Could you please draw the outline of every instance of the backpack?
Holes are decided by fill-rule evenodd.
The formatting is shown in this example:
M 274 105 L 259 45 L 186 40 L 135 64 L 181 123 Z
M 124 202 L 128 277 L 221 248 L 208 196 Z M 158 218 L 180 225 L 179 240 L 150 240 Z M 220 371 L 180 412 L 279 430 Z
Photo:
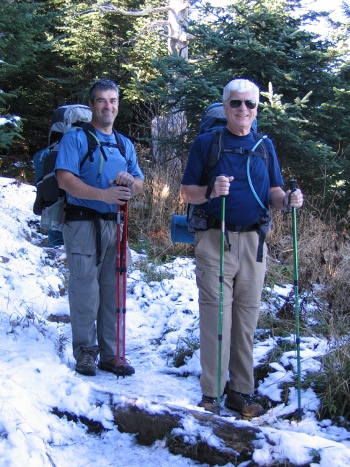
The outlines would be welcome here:
M 60 140 L 65 132 L 75 125 L 80 125 L 84 122 L 90 122 L 92 114 L 88 106 L 79 104 L 65 105 L 59 107 L 55 110 L 51 120 L 48 136 L 48 147 L 39 151 L 34 155 L 33 160 L 35 172 L 35 185 L 37 189 L 36 196 L 33 207 L 34 214 L 41 215 L 44 208 L 54 204 L 60 197 L 64 196 L 64 192 L 60 190 L 54 173 L 54 169 Z
M 227 123 L 227 119 L 223 109 L 223 104 L 223 102 L 215 103 L 211 104 L 205 109 L 200 125 L 199 130 L 200 134 L 218 129 L 221 129 L 225 127 Z M 252 131 L 257 132 L 257 119 L 254 119 L 252 126 Z
M 222 103 L 213 103 L 206 108 L 203 115 L 199 129 L 200 134 L 208 132 L 212 132 L 213 136 L 212 146 L 207 158 L 200 182 L 200 185 L 207 185 L 209 174 L 218 163 L 221 157 L 226 153 L 250 154 L 254 156 L 262 157 L 268 169 L 269 158 L 269 154 L 264 141 L 265 136 L 264 136 L 257 132 L 257 121 L 255 118 L 252 125 L 252 131 L 256 143 L 251 151 L 241 148 L 226 150 L 223 146 L 223 132 L 226 126 L 227 122 Z M 187 219 L 189 223 L 189 230 L 196 228 L 192 224 L 191 226 L 193 213 L 197 206 L 189 204 L 187 207 Z
M 255 144 L 251 150 L 240 148 L 225 150 L 222 143 L 223 139 L 223 132 L 226 125 L 226 118 L 223 109 L 223 104 L 217 103 L 209 106 L 205 111 L 200 128 L 200 132 L 209 131 L 213 131 L 213 142 L 201 179 L 201 185 L 208 185 L 208 177 L 211 170 L 218 164 L 220 159 L 225 153 L 248 154 L 247 167 L 247 175 L 250 188 L 257 201 L 262 209 L 261 216 L 257 223 L 257 232 L 259 236 L 259 240 L 256 261 L 261 263 L 263 259 L 263 245 L 267 234 L 271 227 L 271 216 L 268 208 L 261 201 L 255 190 L 250 177 L 250 167 L 249 160 L 250 156 L 261 157 L 265 163 L 268 171 L 269 165 L 269 153 L 264 140 L 267 135 L 262 135 L 257 132 L 257 119 L 254 120 L 251 129 L 253 135 L 255 140 Z M 195 205 L 194 207 L 189 206 L 187 217 L 189 229 L 192 233 L 196 230 L 210 226 L 211 218 Z M 230 249 L 227 230 L 225 236 Z
M 58 153 L 60 140 L 64 133 L 72 127 L 76 125 L 78 131 L 84 131 L 88 141 L 88 150 L 80 164 L 80 169 L 85 164 L 87 160 L 93 162 L 93 153 L 99 145 L 102 156 L 107 161 L 107 157 L 104 150 L 104 146 L 112 146 L 118 148 L 123 157 L 126 157 L 126 151 L 125 146 L 119 134 L 113 129 L 117 144 L 112 144 L 105 142 L 100 142 L 97 137 L 94 127 L 89 123 L 92 115 L 88 106 L 77 104 L 72 105 L 64 105 L 55 110 L 51 122 L 49 134 L 49 143 L 51 143 L 45 150 L 39 151 L 34 155 L 35 177 L 35 182 L 37 190 L 36 197 L 33 207 L 34 214 L 42 216 L 42 227 L 49 230 L 49 225 L 56 230 L 62 228 L 61 222 L 57 225 L 50 224 L 50 216 L 46 213 L 43 225 L 43 211 L 49 211 L 48 208 L 57 204 L 61 211 L 64 207 L 65 191 L 59 188 L 55 172 L 56 159 Z
M 218 163 L 221 157 L 225 152 L 222 142 L 223 131 L 226 126 L 227 122 L 226 116 L 224 112 L 222 103 L 213 103 L 206 108 L 203 115 L 199 129 L 199 133 L 202 134 L 208 132 L 213 132 L 213 141 L 210 153 L 209 153 L 200 182 L 201 185 L 206 185 L 208 181 L 208 176 L 210 172 Z M 237 153 L 250 153 L 253 155 L 260 155 L 268 167 L 268 153 L 265 144 L 262 144 L 259 152 L 237 149 Z M 257 144 L 261 139 L 261 143 L 263 143 L 263 136 L 257 132 L 257 120 L 254 119 L 251 129 Z M 236 153 L 232 150 L 229 150 L 230 153 Z
M 200 181 L 200 185 L 208 185 L 209 174 L 218 163 L 222 155 L 226 153 L 231 153 L 248 154 L 254 156 L 262 157 L 268 170 L 269 162 L 269 154 L 264 139 L 267 137 L 257 133 L 257 119 L 253 121 L 251 130 L 254 136 L 256 143 L 251 151 L 241 148 L 226 150 L 223 146 L 223 132 L 227 122 L 222 103 L 213 103 L 205 109 L 199 128 L 199 133 L 213 132 L 213 140 Z M 188 243 L 194 243 L 194 232 L 197 230 L 205 230 L 209 228 L 210 222 L 209 216 L 197 205 L 188 204 L 186 220 L 188 228 L 188 235 L 184 234 L 184 230 L 183 226 L 184 220 L 179 218 L 185 216 L 173 216 L 172 223 L 172 240 Z M 257 261 L 262 262 L 262 245 L 271 224 L 271 218 L 268 208 L 264 206 L 255 191 L 250 179 L 248 180 L 254 195 L 262 208 L 263 212 L 259 224 L 259 246 L 257 256 Z
M 74 126 L 81 126 L 82 123 L 91 121 L 92 115 L 90 108 L 88 106 L 81 104 L 69 104 L 60 106 L 55 110 L 50 123 L 49 135 L 48 136 L 49 141 L 49 145 L 60 140 L 64 133 Z

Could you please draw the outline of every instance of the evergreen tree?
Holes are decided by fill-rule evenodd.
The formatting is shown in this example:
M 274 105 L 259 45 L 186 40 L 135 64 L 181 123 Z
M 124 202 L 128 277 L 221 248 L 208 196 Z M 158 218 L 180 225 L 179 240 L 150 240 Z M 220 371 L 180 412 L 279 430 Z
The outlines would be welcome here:
M 204 4 L 202 17 L 196 17 L 190 25 L 190 32 L 194 39 L 190 44 L 189 60 L 192 65 L 186 77 L 169 97 L 170 101 L 182 99 L 183 105 L 188 109 L 189 129 L 198 127 L 198 110 L 208 104 L 213 93 L 207 91 L 216 89 L 221 94 L 224 84 L 233 77 L 246 77 L 256 82 L 261 89 L 262 100 L 259 112 L 259 130 L 267 133 L 274 140 L 286 179 L 290 177 L 297 178 L 300 184 L 309 195 L 318 195 L 326 205 L 332 200 L 337 199 L 337 206 L 347 210 L 349 194 L 344 191 L 345 175 L 348 164 L 348 159 L 344 150 L 349 126 L 349 115 L 346 111 L 348 97 L 344 90 L 348 87 L 341 71 L 348 67 L 347 48 L 339 49 L 336 33 L 339 29 L 338 24 L 331 24 L 333 35 L 325 38 L 305 29 L 305 25 L 318 19 L 318 14 L 312 12 L 301 15 L 294 14 L 300 7 L 300 2 L 294 1 L 238 0 L 224 9 L 217 9 Z M 202 79 L 206 84 L 200 88 L 196 84 Z M 170 62 L 166 73 L 170 74 Z
M 52 38 L 56 14 L 54 10 L 49 11 L 45 2 L 35 2 L 18 1 L 14 2 L 1 2 L 0 7 L 0 29 L 2 36 L 0 43 L 0 56 L 2 60 L 0 68 L 0 87 L 5 91 L 15 90 L 15 97 L 10 100 L 12 111 L 23 118 L 23 129 L 25 144 L 20 151 L 31 152 L 38 148 L 38 144 L 46 146 L 48 126 L 52 111 L 57 104 L 59 91 L 55 82 L 57 71 L 56 65 L 60 63 L 59 56 L 55 54 L 52 45 Z M 57 3 L 64 5 L 63 1 Z
M 254 80 L 261 88 L 261 104 L 259 108 L 259 130 L 268 134 L 274 140 L 286 179 L 296 177 L 307 194 L 320 196 L 325 204 L 334 198 L 343 210 L 347 209 L 349 194 L 349 92 L 348 25 L 329 21 L 329 35 L 322 36 L 305 28 L 309 24 L 327 15 L 304 10 L 300 15 L 301 2 L 294 0 L 236 0 L 224 8 L 215 8 L 205 1 L 192 1 L 189 10 L 189 22 L 179 15 L 185 39 L 183 45 L 189 51 L 182 55 L 181 41 L 175 38 L 177 32 L 170 26 L 169 13 L 174 1 L 138 0 L 99 1 L 51 0 L 30 2 L 19 0 L 0 3 L 0 29 L 2 36 L 0 43 L 0 88 L 7 92 L 15 90 L 17 97 L 10 98 L 11 112 L 21 116 L 24 122 L 25 149 L 32 152 L 45 142 L 51 113 L 57 105 L 74 101 L 85 102 L 88 89 L 94 79 L 105 76 L 114 79 L 121 85 L 123 103 L 118 123 L 124 131 L 134 134 L 144 140 L 151 140 L 152 122 L 155 116 L 185 111 L 187 119 L 187 128 L 176 140 L 179 157 L 185 160 L 191 142 L 197 133 L 201 114 L 207 104 L 221 99 L 222 89 L 231 77 L 243 76 Z
M 0 167 L 1 165 L 1 155 L 6 152 L 3 150 L 8 150 L 11 145 L 15 139 L 21 138 L 20 134 L 22 130 L 22 124 L 21 120 L 18 116 L 12 115 L 6 110 L 6 102 L 9 98 L 14 97 L 14 93 L 6 93 L 0 90 Z

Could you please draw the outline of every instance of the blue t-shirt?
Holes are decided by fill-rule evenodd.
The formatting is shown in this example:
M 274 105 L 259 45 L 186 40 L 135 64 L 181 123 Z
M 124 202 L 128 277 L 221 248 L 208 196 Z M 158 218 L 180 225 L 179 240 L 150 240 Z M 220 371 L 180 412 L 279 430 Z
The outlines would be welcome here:
M 226 198 L 225 207 L 225 219 L 227 223 L 238 225 L 251 225 L 256 223 L 261 216 L 263 210 L 253 193 L 249 183 L 248 172 L 254 189 L 264 206 L 269 207 L 270 199 L 270 188 L 284 185 L 284 183 L 274 147 L 270 139 L 264 139 L 268 152 L 268 165 L 261 156 L 250 156 L 249 173 L 247 169 L 248 154 L 242 154 L 224 153 L 216 167 L 210 172 L 208 180 L 222 174 L 235 177 L 230 186 L 229 194 Z M 213 133 L 205 133 L 196 138 L 191 147 L 187 164 L 182 181 L 182 185 L 199 185 L 213 140 Z M 256 143 L 253 133 L 243 136 L 236 136 L 225 128 L 223 135 L 223 146 L 225 150 L 236 148 L 252 149 Z M 221 217 L 221 205 L 220 198 L 214 198 L 209 203 L 205 202 L 201 206 L 207 213 L 213 215 L 218 221 Z
M 135 149 L 131 141 L 127 138 L 120 134 L 126 149 L 126 157 L 123 157 L 118 148 L 115 148 L 103 146 L 107 160 L 104 159 L 99 147 L 97 147 L 93 154 L 93 161 L 86 159 L 81 168 L 80 165 L 88 151 L 88 141 L 85 132 L 79 128 L 72 128 L 63 137 L 60 142 L 56 163 L 55 170 L 66 170 L 77 176 L 86 184 L 103 189 L 111 188 L 110 180 L 114 180 L 119 172 L 123 171 L 128 173 L 143 180 L 144 177 L 139 166 Z M 73 204 L 90 208 L 102 213 L 111 212 L 116 212 L 117 208 L 116 204 L 110 204 L 100 201 L 79 199 L 74 197 L 67 193 L 67 202 Z M 102 142 L 116 142 L 114 135 L 106 135 L 96 130 L 97 137 Z

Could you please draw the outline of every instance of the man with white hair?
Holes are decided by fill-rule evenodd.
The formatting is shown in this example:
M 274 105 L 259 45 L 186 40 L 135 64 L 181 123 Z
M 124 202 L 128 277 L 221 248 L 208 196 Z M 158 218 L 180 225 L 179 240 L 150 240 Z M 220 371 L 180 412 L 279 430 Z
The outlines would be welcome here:
M 285 206 L 302 207 L 303 195 L 299 189 L 285 192 L 281 187 L 284 183 L 272 141 L 267 138 L 256 140 L 256 133 L 250 130 L 257 115 L 259 88 L 251 81 L 244 79 L 233 79 L 225 87 L 223 93 L 223 104 L 228 123 L 221 136 L 224 150 L 218 162 L 210 172 L 207 183 L 203 186 L 201 180 L 213 141 L 213 133 L 205 133 L 196 138 L 191 147 L 188 162 L 182 179 L 181 192 L 184 201 L 201 207 L 202 214 L 201 223 L 195 233 L 196 277 L 199 292 L 200 332 L 200 350 L 202 373 L 200 381 L 203 395 L 199 405 L 215 413 L 219 413 L 219 389 L 224 389 L 229 371 L 229 382 L 225 404 L 227 408 L 238 411 L 245 417 L 255 417 L 264 413 L 263 407 L 253 399 L 254 389 L 253 341 L 258 319 L 266 265 L 266 245 L 263 240 L 269 225 L 268 219 L 269 207 L 284 210 Z M 224 277 L 220 278 L 221 238 L 221 197 L 225 196 L 225 224 Z M 222 336 L 220 332 L 220 281 L 222 281 Z M 203 229 L 203 213 L 207 226 Z M 217 361 L 221 351 L 221 366 Z M 264 150 L 267 155 L 264 160 Z

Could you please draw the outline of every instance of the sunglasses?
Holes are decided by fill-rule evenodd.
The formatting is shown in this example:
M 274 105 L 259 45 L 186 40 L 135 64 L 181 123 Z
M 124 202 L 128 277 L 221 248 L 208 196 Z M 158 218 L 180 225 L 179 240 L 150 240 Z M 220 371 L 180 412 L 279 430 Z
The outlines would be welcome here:
M 246 100 L 242 100 L 234 99 L 229 101 L 229 106 L 232 108 L 239 108 L 242 104 L 244 102 L 247 108 L 250 109 L 254 109 L 257 105 L 256 101 L 248 99 Z

